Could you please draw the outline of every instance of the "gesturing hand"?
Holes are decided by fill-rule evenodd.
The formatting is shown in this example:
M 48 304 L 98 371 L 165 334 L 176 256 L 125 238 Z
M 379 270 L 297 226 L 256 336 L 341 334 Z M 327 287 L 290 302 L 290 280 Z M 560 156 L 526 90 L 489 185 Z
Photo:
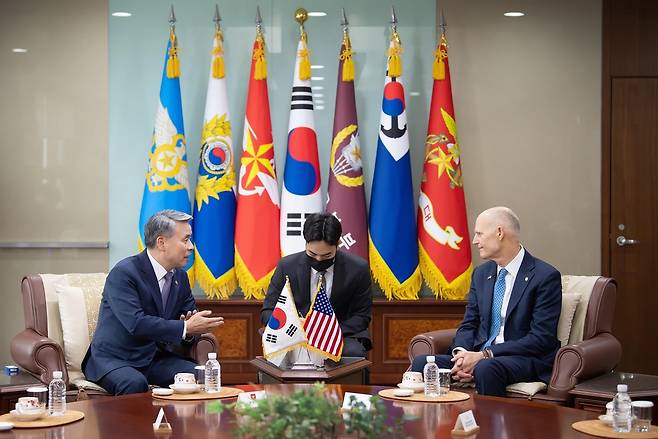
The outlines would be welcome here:
M 189 317 L 181 315 L 186 322 L 186 330 L 188 335 L 199 335 L 210 331 L 214 328 L 224 324 L 224 320 L 223 317 L 209 317 L 211 313 L 210 309 L 197 312 L 188 312 Z

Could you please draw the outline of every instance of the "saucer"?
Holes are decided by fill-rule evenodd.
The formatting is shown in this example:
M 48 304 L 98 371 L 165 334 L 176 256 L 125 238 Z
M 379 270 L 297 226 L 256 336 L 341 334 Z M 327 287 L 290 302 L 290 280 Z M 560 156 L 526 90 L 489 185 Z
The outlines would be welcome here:
M 171 384 L 169 387 L 174 390 L 175 393 L 184 394 L 188 394 L 195 393 L 199 391 L 199 386 L 196 384 Z
M 16 410 L 11 410 L 10 415 L 16 420 L 22 422 L 28 422 L 32 421 L 37 420 L 46 416 L 46 411 L 42 409 L 40 410 L 36 410 L 31 413 L 20 413 Z
M 414 391 L 415 392 L 419 392 L 424 391 L 424 383 L 423 383 L 402 382 L 396 385 L 402 389 L 410 389 Z
M 597 418 L 605 424 L 609 426 L 612 426 L 613 422 L 613 418 L 612 415 L 601 415 Z
M 170 388 L 153 388 L 151 392 L 155 395 L 162 396 L 168 396 L 173 394 L 174 390 Z
M 14 426 L 14 424 L 10 422 L 0 422 L 0 431 L 9 430 L 13 428 Z

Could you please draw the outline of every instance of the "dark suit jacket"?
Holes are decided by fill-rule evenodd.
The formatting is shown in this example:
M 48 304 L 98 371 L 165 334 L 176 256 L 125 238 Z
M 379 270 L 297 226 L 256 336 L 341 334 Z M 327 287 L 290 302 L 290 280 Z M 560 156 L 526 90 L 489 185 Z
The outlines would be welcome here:
M 103 293 L 97 326 L 93 339 L 82 364 L 83 372 L 88 380 L 97 381 L 109 372 L 121 367 L 128 366 L 138 368 L 149 366 L 158 350 L 174 351 L 184 343 L 193 343 L 193 339 L 189 341 L 182 341 L 184 322 L 178 317 L 196 308 L 186 271 L 175 269 L 166 309 L 163 309 L 162 298 L 156 276 L 146 251 L 120 261 L 108 274 Z
M 372 284 L 369 268 L 366 261 L 360 257 L 338 251 L 335 260 L 330 301 L 339 323 L 344 337 L 354 337 L 360 339 L 366 349 L 371 349 L 371 341 L 368 328 L 371 318 L 372 298 Z M 261 322 L 267 323 L 277 303 L 277 299 L 285 284 L 285 276 L 289 277 L 292 292 L 298 312 L 305 317 L 310 307 L 310 277 L 311 269 L 304 251 L 283 257 L 278 264 L 271 280 L 261 313 Z
M 532 361 L 538 375 L 545 383 L 550 379 L 554 358 L 560 344 L 557 338 L 557 327 L 561 309 L 561 274 L 552 266 L 534 257 L 527 250 L 514 283 L 504 323 L 504 343 L 489 346 L 495 357 L 516 355 L 525 357 Z M 453 348 L 459 346 L 471 351 L 479 351 L 488 338 L 491 319 L 491 310 L 494 285 L 497 277 L 497 266 L 495 262 L 489 261 L 474 269 L 465 315 L 453 341 Z

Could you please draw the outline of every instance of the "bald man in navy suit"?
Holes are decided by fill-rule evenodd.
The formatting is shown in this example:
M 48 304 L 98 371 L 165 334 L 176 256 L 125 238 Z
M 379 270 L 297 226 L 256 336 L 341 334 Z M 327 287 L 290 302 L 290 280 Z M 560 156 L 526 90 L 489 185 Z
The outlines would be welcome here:
M 557 327 L 561 309 L 561 275 L 555 268 L 533 256 L 520 244 L 520 220 L 509 208 L 495 207 L 482 212 L 477 218 L 473 242 L 477 246 L 481 259 L 489 260 L 474 270 L 464 318 L 458 329 L 449 354 L 435 356 L 439 367 L 452 369 L 453 379 L 463 382 L 474 381 L 478 394 L 504 396 L 507 385 L 517 382 L 549 381 L 555 356 L 560 344 L 557 338 Z M 426 355 L 414 357 L 411 370 L 422 372 L 426 361 Z

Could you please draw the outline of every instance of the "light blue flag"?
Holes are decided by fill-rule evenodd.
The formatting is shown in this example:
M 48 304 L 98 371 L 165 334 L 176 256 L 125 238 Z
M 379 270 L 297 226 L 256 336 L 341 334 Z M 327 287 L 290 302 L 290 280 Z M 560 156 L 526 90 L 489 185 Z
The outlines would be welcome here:
M 387 76 L 385 83 L 375 167 L 370 203 L 369 222 L 370 237 L 369 250 L 371 272 L 387 298 L 416 299 L 422 282 L 420 272 L 416 228 L 416 217 L 414 203 L 404 91 L 400 78 Z
M 179 78 L 178 74 L 175 36 L 172 32 L 167 48 L 154 129 L 153 134 L 139 220 L 139 245 L 140 252 L 144 247 L 144 227 L 149 218 L 155 213 L 164 209 L 173 209 L 190 214 L 191 206 L 188 191 L 188 170 Z M 186 268 L 192 286 L 194 282 L 193 275 L 190 269 L 195 259 L 190 256 Z M 171 67 L 176 64 L 176 68 Z
M 194 268 L 195 278 L 209 298 L 226 299 L 237 287 L 237 281 L 234 260 L 234 242 L 236 205 L 234 160 L 231 135 L 232 131 L 228 108 L 227 88 L 223 70 L 215 68 L 223 55 L 223 46 L 221 34 L 217 29 L 214 40 L 213 57 L 210 70 L 202 134 L 198 179 L 196 189 L 194 215 L 195 263 Z

